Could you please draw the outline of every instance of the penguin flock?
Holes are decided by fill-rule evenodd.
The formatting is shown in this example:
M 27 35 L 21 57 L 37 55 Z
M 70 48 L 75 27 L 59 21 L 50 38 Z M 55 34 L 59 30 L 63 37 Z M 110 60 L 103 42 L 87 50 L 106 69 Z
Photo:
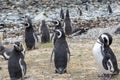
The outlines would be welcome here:
M 69 60 L 70 62 L 70 57 L 71 53 L 67 42 L 66 37 L 67 36 L 71 35 L 73 30 L 72 29 L 71 21 L 69 13 L 69 9 L 66 10 L 66 14 L 64 18 L 64 15 L 63 10 L 61 7 L 60 16 L 61 20 L 50 21 L 55 25 L 55 29 L 53 30 L 54 34 L 54 38 L 53 45 L 54 45 L 51 55 L 50 61 L 52 62 L 52 58 L 54 54 L 54 59 L 55 73 L 61 74 L 66 73 L 67 73 L 67 68 Z M 110 46 L 112 43 L 113 38 L 112 37 L 109 33 L 102 33 L 98 38 L 93 48 L 93 54 L 98 65 L 103 74 L 102 73 L 102 78 L 103 76 L 104 80 L 110 80 L 112 76 L 119 74 L 119 70 L 120 71 L 118 67 L 118 63 L 116 57 L 114 53 L 110 47 Z M 16 42 L 13 44 L 13 48 L 8 48 L 4 47 L 1 43 L 0 48 L 0 55 L 2 55 L 6 61 L 7 59 L 8 61 L 8 70 L 10 78 L 10 80 L 16 80 L 20 79 L 21 80 L 25 80 L 25 76 L 27 72 L 27 64 L 25 61 L 25 49 L 21 42 Z M 32 21 L 29 16 L 27 16 L 25 17 L 25 21 L 26 22 L 22 23 L 25 27 L 25 32 L 24 36 L 25 40 L 24 39 L 27 50 L 37 49 L 36 48 L 38 47 L 36 46 L 39 41 L 38 35 L 37 34 L 35 30 L 34 31 L 34 26 L 32 25 Z M 50 42 L 50 35 L 49 28 L 47 25 L 45 20 L 42 20 L 41 25 L 39 29 L 40 29 L 41 33 L 40 32 L 41 38 L 40 36 L 41 43 L 46 43 Z M 62 26 L 61 21 L 64 21 L 64 23 Z M 111 9 L 110 12 L 111 13 L 112 13 Z M 110 6 L 109 7 L 110 9 Z

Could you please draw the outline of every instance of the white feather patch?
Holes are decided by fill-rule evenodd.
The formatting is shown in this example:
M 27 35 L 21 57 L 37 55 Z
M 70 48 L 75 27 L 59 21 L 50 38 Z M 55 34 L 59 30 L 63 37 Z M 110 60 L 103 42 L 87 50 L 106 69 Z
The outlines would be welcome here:
M 22 79 L 24 79 L 24 74 L 25 76 L 24 72 L 24 69 L 22 63 L 21 64 L 22 59 L 20 57 L 19 62 L 19 64 L 21 69 L 22 75 Z
M 60 35 L 58 37 L 59 39 L 62 35 L 62 32 L 58 29 L 55 31 L 59 32 Z
M 7 60 L 8 59 L 11 57 L 7 55 L 5 51 L 3 54 Z
M 37 39 L 35 35 L 35 33 L 33 33 L 33 36 L 35 40 L 35 46 L 37 43 Z

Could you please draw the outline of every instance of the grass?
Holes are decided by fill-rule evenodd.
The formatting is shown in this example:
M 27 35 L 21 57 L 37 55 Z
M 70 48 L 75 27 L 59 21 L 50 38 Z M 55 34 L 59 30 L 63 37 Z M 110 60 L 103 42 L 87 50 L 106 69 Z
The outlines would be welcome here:
M 26 51 L 26 56 L 25 60 L 27 64 L 27 72 L 26 76 L 29 77 L 27 80 L 101 80 L 101 79 L 97 77 L 98 73 L 100 73 L 100 72 L 96 63 L 93 56 L 92 51 L 93 46 L 96 40 L 82 39 L 84 40 L 75 40 L 74 42 L 74 39 L 72 40 L 67 39 L 71 54 L 72 54 L 70 62 L 68 64 L 67 71 L 69 71 L 65 74 L 59 75 L 54 73 L 54 62 L 50 63 L 50 56 L 53 48 L 53 44 L 52 43 L 42 44 L 38 44 L 39 49 L 28 51 Z M 7 68 L 7 61 L 4 60 L 0 58 L 0 65 L 2 68 L 2 70 L 0 70 L 0 80 L 10 80 Z M 118 65 L 120 65 L 120 48 L 119 50 L 120 44 L 120 38 L 119 36 L 115 36 L 117 37 L 114 37 L 113 44 L 112 43 L 111 47 L 115 53 L 116 56 L 118 61 Z M 119 80 L 120 78 L 120 76 L 118 75 L 111 79 L 114 80 Z

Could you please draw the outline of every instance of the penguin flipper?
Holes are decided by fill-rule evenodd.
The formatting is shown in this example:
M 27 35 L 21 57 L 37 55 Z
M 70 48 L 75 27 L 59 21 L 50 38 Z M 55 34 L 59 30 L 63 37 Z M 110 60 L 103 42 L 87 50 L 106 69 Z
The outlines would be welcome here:
M 71 55 L 69 48 L 67 48 L 68 59 L 69 57 L 68 61 L 70 61 L 70 53 Z
M 103 59 L 102 63 L 104 68 L 107 70 L 108 70 L 107 61 L 108 63 L 109 57 L 110 56 L 105 56 Z
M 52 58 L 54 51 L 54 50 L 53 48 L 50 60 L 50 62 L 52 62 Z
M 36 33 L 34 33 L 35 36 L 37 40 L 37 43 L 39 41 L 38 37 Z

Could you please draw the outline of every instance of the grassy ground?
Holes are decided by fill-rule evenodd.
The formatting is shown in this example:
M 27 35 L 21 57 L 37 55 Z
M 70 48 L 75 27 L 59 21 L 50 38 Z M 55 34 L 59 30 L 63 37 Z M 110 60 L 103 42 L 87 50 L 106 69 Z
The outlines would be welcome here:
M 94 44 L 96 40 L 82 39 L 84 40 L 75 40 L 75 42 L 72 38 L 72 40 L 68 39 L 67 42 L 68 40 L 69 47 L 72 55 L 71 58 L 70 62 L 68 64 L 67 71 L 69 71 L 65 74 L 59 75 L 54 73 L 54 63 L 50 63 L 50 57 L 53 47 L 52 43 L 42 44 L 38 44 L 39 49 L 28 51 L 26 51 L 26 58 L 25 60 L 27 64 L 27 72 L 26 76 L 29 77 L 27 80 L 102 80 L 96 76 L 100 73 L 100 72 L 95 61 L 92 53 L 92 49 Z M 10 80 L 9 77 L 7 66 L 7 61 L 3 60 L 5 59 L 0 58 L 0 65 L 2 68 L 2 70 L 0 70 L 0 80 Z M 120 37 L 118 36 L 113 38 L 115 39 L 114 40 L 112 45 L 111 46 L 113 50 L 114 51 L 118 61 L 119 66 L 120 64 Z M 120 80 L 120 76 L 118 75 L 111 79 L 114 80 Z

